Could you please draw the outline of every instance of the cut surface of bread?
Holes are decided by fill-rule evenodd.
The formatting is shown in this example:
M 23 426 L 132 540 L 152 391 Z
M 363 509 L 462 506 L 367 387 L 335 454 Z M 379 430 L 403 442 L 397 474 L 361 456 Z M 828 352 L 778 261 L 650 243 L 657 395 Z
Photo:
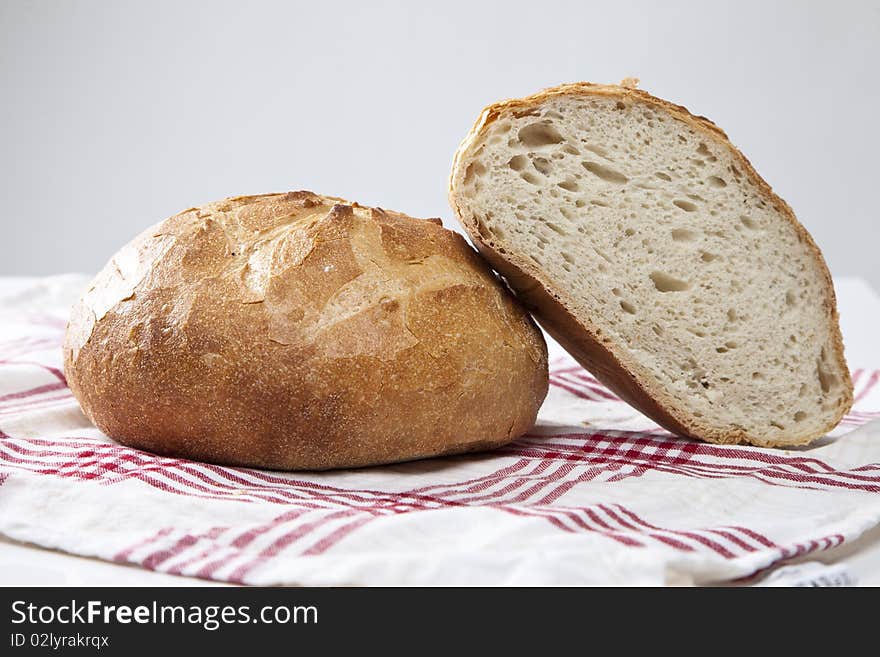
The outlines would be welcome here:
M 852 385 L 843 354 L 833 287 L 826 265 L 812 238 L 720 129 L 706 119 L 629 86 L 576 84 L 551 89 L 523 99 L 503 102 L 486 108 L 456 154 L 450 181 L 450 202 L 461 223 L 484 255 L 549 331 L 571 354 L 622 397 L 673 432 L 715 442 L 776 446 L 806 443 L 833 428 L 852 404 Z

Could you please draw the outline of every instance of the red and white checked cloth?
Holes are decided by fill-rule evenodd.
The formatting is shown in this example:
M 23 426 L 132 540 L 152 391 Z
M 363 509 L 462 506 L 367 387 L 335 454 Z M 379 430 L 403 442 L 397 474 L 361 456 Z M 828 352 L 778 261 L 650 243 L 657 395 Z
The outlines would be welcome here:
M 80 276 L 0 281 L 0 533 L 10 539 L 166 572 L 248 584 L 660 584 L 676 581 L 711 583 L 745 578 L 781 562 L 851 541 L 880 522 L 880 429 L 859 426 L 880 415 L 879 370 L 853 368 L 857 404 L 841 426 L 811 449 L 781 450 L 716 446 L 673 437 L 621 402 L 569 358 L 554 351 L 550 392 L 533 433 L 496 452 L 349 471 L 289 474 L 210 465 L 153 455 L 114 444 L 87 422 L 67 388 L 60 367 L 60 345 L 69 305 L 87 281 Z

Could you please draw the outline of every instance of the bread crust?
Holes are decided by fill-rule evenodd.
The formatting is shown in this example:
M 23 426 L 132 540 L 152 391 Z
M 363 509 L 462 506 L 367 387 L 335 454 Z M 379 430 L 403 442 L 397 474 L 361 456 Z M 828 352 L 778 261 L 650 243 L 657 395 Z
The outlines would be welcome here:
M 353 467 L 492 448 L 508 442 L 531 428 L 548 387 L 546 346 L 539 329 L 461 236 L 442 227 L 439 220 L 418 220 L 401 214 L 304 192 L 238 197 L 181 212 L 143 233 L 114 256 L 73 309 L 63 346 L 65 374 L 86 415 L 106 434 L 124 444 L 154 452 L 218 463 L 290 470 Z
M 457 217 L 480 252 L 506 280 L 508 284 L 544 327 L 575 359 L 627 402 L 673 433 L 721 444 L 748 443 L 763 446 L 777 446 L 807 444 L 833 428 L 852 406 L 853 394 L 852 383 L 845 359 L 835 294 L 830 273 L 821 253 L 811 236 L 799 222 L 788 204 L 776 194 L 722 130 L 707 118 L 691 114 L 686 108 L 656 97 L 636 88 L 634 79 L 626 79 L 619 86 L 580 82 L 553 87 L 523 98 L 499 102 L 485 108 L 455 153 L 449 181 L 449 201 Z M 842 379 L 841 401 L 835 412 L 835 419 L 822 429 L 776 441 L 750 434 L 744 430 L 719 429 L 686 412 L 662 386 L 654 384 L 650 373 L 588 320 L 581 322 L 566 309 L 576 306 L 563 289 L 554 289 L 540 269 L 529 260 L 509 252 L 491 236 L 481 232 L 479 219 L 464 211 L 458 201 L 457 192 L 475 148 L 490 125 L 508 113 L 527 111 L 559 96 L 600 96 L 613 98 L 625 103 L 643 103 L 666 112 L 730 151 L 737 165 L 757 186 L 762 196 L 792 225 L 815 259 L 824 280 L 825 298 L 822 310 L 831 326 L 833 355 Z

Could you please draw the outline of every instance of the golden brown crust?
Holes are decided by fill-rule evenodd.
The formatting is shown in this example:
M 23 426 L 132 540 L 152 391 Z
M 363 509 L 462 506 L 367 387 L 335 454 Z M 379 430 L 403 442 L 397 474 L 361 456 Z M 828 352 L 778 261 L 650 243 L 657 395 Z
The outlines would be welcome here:
M 231 198 L 180 213 L 142 234 L 113 257 L 73 310 L 64 345 L 65 374 L 86 415 L 106 434 L 127 445 L 161 453 L 221 463 L 283 469 L 320 469 L 369 465 L 487 448 L 502 445 L 530 429 L 548 388 L 546 346 L 538 329 L 461 236 L 428 221 L 306 192 Z
M 844 356 L 835 296 L 831 276 L 820 250 L 784 200 L 777 196 L 722 130 L 707 118 L 693 115 L 684 107 L 653 96 L 635 87 L 635 80 L 627 79 L 620 85 L 602 85 L 585 82 L 562 85 L 523 98 L 499 102 L 484 109 L 455 154 L 449 184 L 450 205 L 479 250 L 508 283 L 545 329 L 577 360 L 626 401 L 674 433 L 718 443 L 750 443 L 763 446 L 806 444 L 836 426 L 852 405 L 852 386 Z M 566 308 L 576 307 L 563 290 L 554 289 L 530 260 L 505 251 L 492 237 L 481 233 L 479 221 L 463 211 L 456 199 L 456 188 L 464 173 L 462 163 L 470 159 L 473 149 L 490 125 L 507 113 L 527 111 L 557 96 L 607 96 L 625 103 L 642 102 L 664 111 L 728 149 L 743 172 L 754 181 L 761 193 L 791 224 L 814 256 L 824 279 L 826 295 L 823 309 L 832 328 L 834 357 L 843 373 L 843 395 L 834 420 L 822 430 L 803 436 L 792 442 L 772 443 L 743 431 L 721 430 L 684 411 L 662 387 L 652 383 L 653 378 L 646 369 L 620 349 L 591 322 L 578 320 Z

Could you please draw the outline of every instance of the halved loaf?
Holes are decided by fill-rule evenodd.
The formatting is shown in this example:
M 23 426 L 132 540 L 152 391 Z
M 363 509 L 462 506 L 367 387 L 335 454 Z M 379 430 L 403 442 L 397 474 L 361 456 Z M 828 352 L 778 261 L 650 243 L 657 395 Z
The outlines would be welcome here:
M 548 330 L 577 360 L 626 400 L 673 432 L 719 443 L 745 442 L 765 446 L 804 444 L 833 428 L 852 404 L 852 385 L 844 358 L 832 281 L 819 249 L 785 202 L 776 195 L 717 126 L 683 108 L 627 86 L 578 83 L 486 107 L 456 154 L 450 182 L 450 203 L 473 241 Z

